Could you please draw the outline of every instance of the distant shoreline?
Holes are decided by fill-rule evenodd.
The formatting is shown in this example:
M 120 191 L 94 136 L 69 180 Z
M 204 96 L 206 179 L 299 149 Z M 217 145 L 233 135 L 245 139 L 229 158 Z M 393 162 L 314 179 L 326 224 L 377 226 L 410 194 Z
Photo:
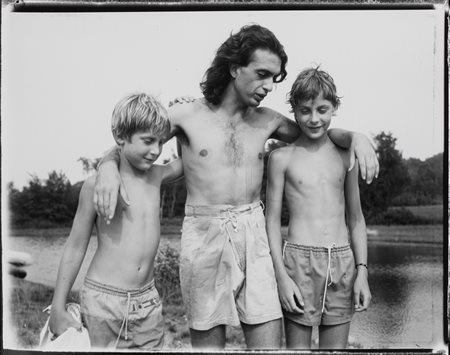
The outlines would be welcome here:
M 415 244 L 438 245 L 443 245 L 445 240 L 443 230 L 443 224 L 428 224 L 424 225 L 367 225 L 368 243 L 404 243 Z M 70 231 L 69 227 L 61 228 L 37 229 L 30 228 L 24 229 L 11 229 L 6 235 L 10 237 L 33 237 L 64 238 L 68 236 Z M 182 240 L 180 231 L 181 227 L 181 220 L 166 224 L 162 224 L 161 229 L 161 239 L 166 239 L 172 241 Z M 282 235 L 286 235 L 288 227 L 284 226 L 282 229 Z
M 401 243 L 429 245 L 443 245 L 445 239 L 443 230 L 443 224 L 434 224 L 432 225 L 393 225 L 389 226 L 383 225 L 372 225 L 367 227 L 368 233 L 368 243 Z
M 387 244 L 398 245 L 402 244 L 417 245 L 437 246 L 441 246 L 443 245 L 443 241 L 425 241 L 427 240 L 419 241 L 416 240 L 398 239 L 393 240 L 389 239 L 384 239 L 368 238 L 368 243 L 369 245 L 376 244 Z

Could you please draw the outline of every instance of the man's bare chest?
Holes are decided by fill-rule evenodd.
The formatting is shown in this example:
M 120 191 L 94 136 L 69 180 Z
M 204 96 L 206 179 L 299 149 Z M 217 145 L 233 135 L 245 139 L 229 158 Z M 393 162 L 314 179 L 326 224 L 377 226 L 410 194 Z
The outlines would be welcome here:
M 246 163 L 250 159 L 263 159 L 264 145 L 268 137 L 268 133 L 244 123 L 218 122 L 211 122 L 211 120 L 198 120 L 197 124 L 186 125 L 181 136 L 180 142 L 183 147 L 183 155 L 188 154 L 193 158 L 204 159 L 212 159 L 223 160 L 235 166 L 240 166 Z

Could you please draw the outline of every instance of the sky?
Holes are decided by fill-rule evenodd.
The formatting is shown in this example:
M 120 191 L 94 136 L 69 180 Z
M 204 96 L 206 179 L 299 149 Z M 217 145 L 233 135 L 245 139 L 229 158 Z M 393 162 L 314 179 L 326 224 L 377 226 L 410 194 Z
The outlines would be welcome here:
M 270 29 L 284 46 L 289 58 L 287 67 L 288 75 L 285 81 L 278 84 L 262 103 L 292 118 L 286 100 L 286 95 L 299 72 L 306 67 L 319 65 L 333 76 L 342 104 L 332 122 L 332 126 L 363 133 L 371 137 L 382 131 L 392 133 L 404 158 L 412 157 L 425 159 L 443 151 L 443 107 L 444 63 L 443 38 L 444 30 L 442 10 L 263 11 L 107 13 L 14 13 L 2 10 L 2 185 L 12 180 L 18 189 L 27 184 L 33 174 L 45 179 L 52 170 L 63 172 L 72 183 L 85 179 L 79 157 L 97 158 L 115 144 L 110 129 L 111 114 L 116 102 L 129 93 L 143 91 L 157 96 L 166 106 L 172 98 L 184 95 L 201 96 L 199 84 L 217 49 L 229 35 L 248 23 L 258 23 Z M 174 150 L 174 143 L 167 143 L 162 156 L 167 158 Z

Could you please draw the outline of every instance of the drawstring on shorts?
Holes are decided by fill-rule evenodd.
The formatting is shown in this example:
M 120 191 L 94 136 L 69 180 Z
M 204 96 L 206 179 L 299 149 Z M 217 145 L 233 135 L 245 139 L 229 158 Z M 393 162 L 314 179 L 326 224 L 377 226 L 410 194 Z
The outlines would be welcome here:
M 325 308 L 325 303 L 327 291 L 328 286 L 329 286 L 333 283 L 331 271 L 331 252 L 332 248 L 336 247 L 335 243 L 334 242 L 331 246 L 327 247 L 328 258 L 327 271 L 325 283 L 323 298 L 322 304 L 322 308 L 321 312 L 323 313 Z M 329 279 L 329 283 L 328 281 Z
M 221 219 L 222 221 L 220 225 L 221 230 L 225 230 L 226 233 L 230 242 L 234 254 L 237 256 L 239 255 L 237 249 L 237 248 L 228 228 L 228 223 L 232 223 L 231 224 L 235 233 L 239 232 L 238 231 L 238 228 L 237 213 L 230 210 L 230 209 L 226 209 L 226 216 L 224 217 L 216 217 Z M 241 261 L 238 257 L 238 263 L 242 270 L 243 266 L 242 264 L 241 266 Z
M 129 292 L 127 292 L 127 301 L 126 314 L 123 320 L 116 342 L 114 347 L 117 348 L 124 325 L 125 325 L 125 340 L 128 340 L 127 331 L 128 325 L 129 311 L 131 300 L 131 293 Z

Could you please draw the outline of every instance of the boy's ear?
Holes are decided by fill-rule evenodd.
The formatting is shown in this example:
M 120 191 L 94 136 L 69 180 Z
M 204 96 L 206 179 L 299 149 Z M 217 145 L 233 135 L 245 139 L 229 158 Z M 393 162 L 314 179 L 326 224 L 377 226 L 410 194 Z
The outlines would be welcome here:
M 119 136 L 115 135 L 114 134 L 114 138 L 117 144 L 121 147 L 124 145 L 125 141 L 125 139 Z

